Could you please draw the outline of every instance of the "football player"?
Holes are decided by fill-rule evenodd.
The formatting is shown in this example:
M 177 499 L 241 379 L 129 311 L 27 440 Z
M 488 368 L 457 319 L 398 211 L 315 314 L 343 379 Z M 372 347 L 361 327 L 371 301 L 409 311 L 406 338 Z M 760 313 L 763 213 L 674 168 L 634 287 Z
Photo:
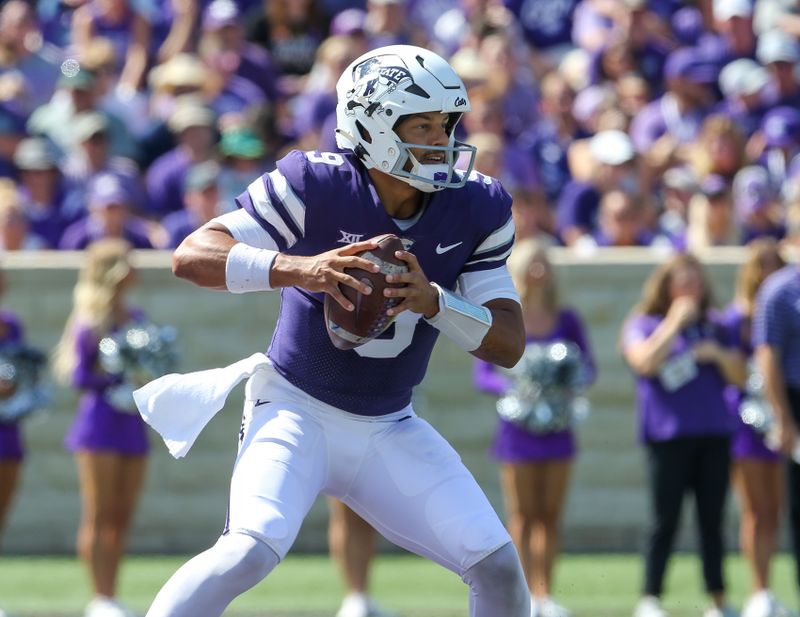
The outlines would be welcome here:
M 155 598 L 148 617 L 218 617 L 234 598 L 263 579 L 288 552 L 310 507 L 320 493 L 339 499 L 394 543 L 457 572 L 469 587 L 470 616 L 477 617 L 530 617 L 530 598 L 516 550 L 494 509 L 451 445 L 411 408 L 411 391 L 422 379 L 439 332 L 479 359 L 509 367 L 517 363 L 525 346 L 519 299 L 504 265 L 514 240 L 510 198 L 496 180 L 471 171 L 475 148 L 455 140 L 454 127 L 470 106 L 465 86 L 445 60 L 424 48 L 392 45 L 366 53 L 346 68 L 337 85 L 337 142 L 347 153 L 292 151 L 237 198 L 238 210 L 217 218 L 190 235 L 177 249 L 172 260 L 175 274 L 200 286 L 238 293 L 281 289 L 281 312 L 267 355 L 271 363 L 248 380 L 240 448 L 232 476 L 228 523 L 217 544 L 181 567 Z M 332 346 L 322 311 L 325 293 L 349 310 L 354 308 L 339 288 L 346 285 L 368 295 L 371 288 L 344 271 L 352 267 L 377 272 L 378 267 L 358 253 L 378 246 L 367 239 L 389 232 L 401 237 L 407 250 L 395 254 L 408 265 L 408 272 L 387 275 L 387 281 L 406 284 L 382 293 L 402 300 L 389 313 L 397 319 L 383 335 L 347 352 Z M 455 170 L 455 162 L 463 152 L 470 161 L 467 171 Z

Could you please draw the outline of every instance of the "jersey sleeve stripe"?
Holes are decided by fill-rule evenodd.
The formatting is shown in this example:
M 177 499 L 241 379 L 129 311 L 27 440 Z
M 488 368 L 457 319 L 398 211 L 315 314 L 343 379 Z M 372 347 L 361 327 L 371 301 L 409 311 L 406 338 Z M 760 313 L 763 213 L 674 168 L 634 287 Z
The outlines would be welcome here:
M 248 186 L 248 193 L 256 212 L 263 220 L 271 225 L 281 236 L 288 248 L 296 243 L 297 238 L 275 209 L 268 194 L 262 177 L 259 177 Z
M 490 235 L 477 247 L 473 254 L 473 258 L 482 254 L 492 252 L 505 245 L 513 241 L 515 233 L 515 226 L 512 218 L 510 216 L 505 224 Z
M 490 256 L 484 257 L 466 262 L 465 266 L 466 265 L 473 265 L 479 263 L 485 262 L 500 261 L 504 261 L 509 256 L 511 252 L 513 247 L 513 242 L 512 245 L 508 246 L 505 250 L 497 254 Z
M 287 247 L 285 238 L 257 212 L 252 199 L 248 190 L 246 190 L 235 199 L 237 206 L 246 212 L 272 239 L 274 243 L 278 246 L 280 251 L 285 251 Z
M 298 197 L 286 179 L 278 169 L 271 171 L 268 175 L 276 195 L 285 207 L 288 215 L 291 219 L 295 226 L 300 232 L 301 237 L 305 235 L 305 204 Z

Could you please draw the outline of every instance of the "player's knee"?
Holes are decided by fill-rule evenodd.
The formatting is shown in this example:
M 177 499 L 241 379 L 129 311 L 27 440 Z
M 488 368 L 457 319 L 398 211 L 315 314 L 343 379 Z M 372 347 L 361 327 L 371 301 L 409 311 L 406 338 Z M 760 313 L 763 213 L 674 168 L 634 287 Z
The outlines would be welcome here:
M 528 594 L 527 587 L 519 558 L 513 544 L 508 543 L 479 562 L 469 569 L 463 579 L 471 585 L 476 585 L 482 588 L 491 589 L 495 592 L 512 598 L 519 594 L 521 598 L 526 598 Z
M 245 534 L 235 533 L 221 537 L 214 549 L 220 551 L 220 557 L 217 561 L 217 575 L 227 579 L 235 580 L 246 589 L 256 584 L 266 577 L 279 561 L 277 554 L 266 544 L 261 540 Z

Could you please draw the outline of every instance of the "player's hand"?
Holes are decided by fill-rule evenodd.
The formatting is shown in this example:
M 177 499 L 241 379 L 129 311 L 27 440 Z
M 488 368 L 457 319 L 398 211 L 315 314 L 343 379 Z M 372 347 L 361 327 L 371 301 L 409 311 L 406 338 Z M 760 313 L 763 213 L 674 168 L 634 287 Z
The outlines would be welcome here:
M 387 283 L 405 283 L 406 287 L 398 288 L 388 288 L 384 290 L 385 297 L 403 298 L 400 303 L 387 311 L 388 315 L 395 316 L 407 310 L 422 314 L 428 318 L 433 317 L 438 311 L 438 290 L 431 285 L 414 254 L 406 251 L 397 251 L 394 255 L 408 265 L 409 272 L 386 275 Z
M 290 285 L 312 292 L 323 292 L 329 294 L 346 310 L 354 310 L 353 305 L 343 295 L 339 285 L 348 286 L 367 296 L 373 290 L 370 286 L 345 273 L 344 269 L 353 268 L 374 272 L 379 272 L 379 266 L 356 254 L 377 247 L 377 243 L 368 240 L 343 246 L 314 256 L 296 256 L 279 253 L 273 265 L 271 280 L 277 276 L 281 281 L 288 281 Z

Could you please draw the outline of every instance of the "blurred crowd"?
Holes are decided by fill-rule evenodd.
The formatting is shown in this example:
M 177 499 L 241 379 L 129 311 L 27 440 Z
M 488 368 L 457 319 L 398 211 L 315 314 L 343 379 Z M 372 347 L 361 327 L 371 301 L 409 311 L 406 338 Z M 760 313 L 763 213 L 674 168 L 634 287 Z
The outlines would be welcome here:
M 800 209 L 800 84 L 800 13 L 792 0 L 266 0 L 8 0 L 0 10 L 0 244 L 2 250 L 81 249 L 101 237 L 123 237 L 138 248 L 172 248 L 202 223 L 235 207 L 234 198 L 291 148 L 335 150 L 335 82 L 349 62 L 370 48 L 397 43 L 423 45 L 447 57 L 468 86 L 472 108 L 458 127 L 458 137 L 478 147 L 477 170 L 498 177 L 514 197 L 519 236 L 584 250 L 607 246 L 646 246 L 679 251 L 745 243 L 762 235 L 780 239 L 796 230 Z

